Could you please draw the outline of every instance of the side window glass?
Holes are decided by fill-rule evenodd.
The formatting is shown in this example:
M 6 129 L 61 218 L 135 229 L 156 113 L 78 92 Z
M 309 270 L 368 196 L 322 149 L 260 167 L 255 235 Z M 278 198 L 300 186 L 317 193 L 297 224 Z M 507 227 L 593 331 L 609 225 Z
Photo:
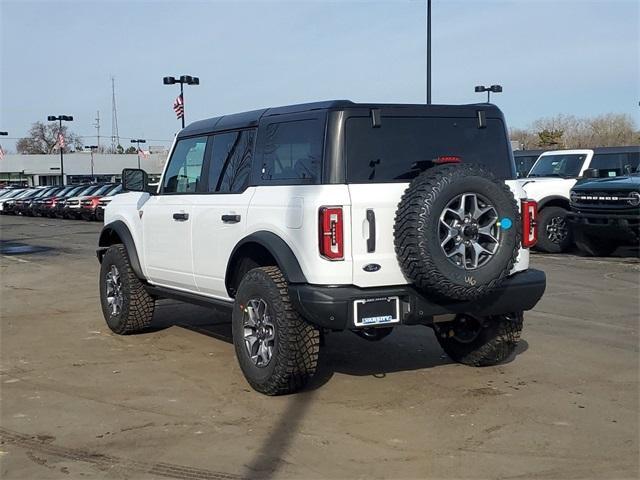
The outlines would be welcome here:
M 255 135 L 255 130 L 243 130 L 215 135 L 213 141 L 213 151 L 211 164 L 209 172 L 208 187 L 208 192 L 231 193 L 240 193 L 248 186 L 249 182 Z
M 600 176 L 617 176 L 624 175 L 624 167 L 627 163 L 627 153 L 622 153 L 618 154 L 595 154 L 589 167 L 601 170 Z
M 163 184 L 163 193 L 195 193 L 199 187 L 204 155 L 207 141 L 207 137 L 196 137 L 179 140 L 176 145 L 165 174 Z
M 316 183 L 320 175 L 323 139 L 323 131 L 321 123 L 317 120 L 306 120 L 268 124 L 265 129 L 261 175 L 262 180 L 290 180 L 294 183 Z

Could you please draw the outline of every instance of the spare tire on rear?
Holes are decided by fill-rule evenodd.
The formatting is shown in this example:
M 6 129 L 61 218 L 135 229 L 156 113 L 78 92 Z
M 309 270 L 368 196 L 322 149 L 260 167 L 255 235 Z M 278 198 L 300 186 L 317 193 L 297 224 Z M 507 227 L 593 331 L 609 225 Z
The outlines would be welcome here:
M 488 170 L 476 165 L 455 164 L 433 167 L 423 172 L 412 181 L 404 193 L 396 211 L 394 233 L 395 249 L 398 260 L 405 277 L 426 293 L 441 299 L 466 300 L 478 299 L 498 287 L 511 270 L 518 255 L 520 243 L 520 215 L 513 194 L 503 181 L 496 179 Z

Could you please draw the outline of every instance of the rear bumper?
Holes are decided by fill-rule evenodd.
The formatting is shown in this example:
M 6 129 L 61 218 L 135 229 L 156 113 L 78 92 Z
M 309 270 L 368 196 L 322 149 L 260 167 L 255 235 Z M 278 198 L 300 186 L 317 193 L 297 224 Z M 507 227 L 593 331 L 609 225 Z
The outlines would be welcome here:
M 306 284 L 289 284 L 290 297 L 296 308 L 308 321 L 318 326 L 335 330 L 342 330 L 355 328 L 353 320 L 353 301 L 361 299 L 378 298 L 398 296 L 401 301 L 400 324 L 431 324 L 435 315 L 466 313 L 482 316 L 494 315 L 531 310 L 538 302 L 546 289 L 546 277 L 543 271 L 531 269 L 509 276 L 499 288 L 489 295 L 478 300 L 467 302 L 444 302 L 427 297 L 410 285 L 378 288 L 360 288 L 352 285 L 331 287 Z

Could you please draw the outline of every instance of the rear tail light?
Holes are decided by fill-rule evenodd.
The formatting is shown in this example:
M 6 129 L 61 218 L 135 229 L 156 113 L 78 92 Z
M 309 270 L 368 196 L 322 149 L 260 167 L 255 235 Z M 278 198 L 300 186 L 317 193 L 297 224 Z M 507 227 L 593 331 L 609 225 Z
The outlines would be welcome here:
M 320 255 L 332 261 L 343 260 L 344 256 L 343 227 L 343 212 L 342 207 L 321 207 L 319 211 L 319 245 Z
M 461 157 L 457 156 L 450 155 L 446 156 L 440 156 L 433 160 L 433 163 L 438 164 L 457 164 L 462 162 L 462 161 Z
M 537 243 L 538 237 L 537 214 L 537 202 L 527 199 L 521 201 L 522 236 L 522 246 L 525 248 L 531 248 Z

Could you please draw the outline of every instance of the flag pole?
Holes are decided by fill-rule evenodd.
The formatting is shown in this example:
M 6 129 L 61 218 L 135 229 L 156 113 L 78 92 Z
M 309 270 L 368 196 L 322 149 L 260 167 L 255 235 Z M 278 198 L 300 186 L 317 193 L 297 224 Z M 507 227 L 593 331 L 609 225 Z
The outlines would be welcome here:
M 182 127 L 184 130 L 185 126 L 185 112 L 183 88 L 183 83 L 181 80 L 180 85 L 180 95 L 181 97 L 183 110 L 181 119 L 182 123 Z

